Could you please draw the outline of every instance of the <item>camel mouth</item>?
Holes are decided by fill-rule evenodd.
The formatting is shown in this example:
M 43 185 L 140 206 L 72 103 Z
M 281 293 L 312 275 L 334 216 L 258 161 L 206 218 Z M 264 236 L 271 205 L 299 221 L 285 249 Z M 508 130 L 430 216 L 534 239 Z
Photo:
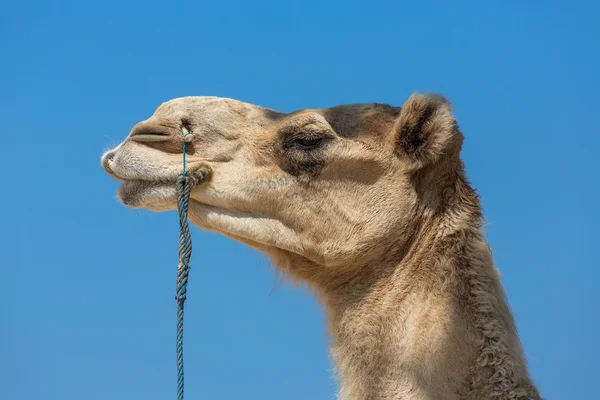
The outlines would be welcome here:
M 157 179 L 133 178 L 124 178 L 114 174 L 121 183 L 117 190 L 117 198 L 125 205 L 132 208 L 147 208 L 154 211 L 164 211 L 172 208 L 176 203 L 179 193 L 177 189 L 177 181 L 181 176 L 181 174 L 171 176 Z M 209 173 L 204 169 L 199 171 L 191 171 L 188 177 L 192 186 L 200 184 L 205 180 Z
M 171 186 L 175 187 L 178 176 L 168 177 L 163 178 L 159 179 L 154 178 L 134 177 L 124 177 L 119 175 L 109 167 L 110 168 L 105 168 L 105 172 L 113 179 L 121 183 L 119 190 L 129 191 L 134 188 L 138 188 L 140 190 L 151 187 L 156 186 Z
M 125 205 L 132 208 L 139 208 L 146 207 L 158 211 L 163 211 L 172 207 L 173 199 L 176 199 L 177 194 L 176 187 L 177 176 L 174 174 L 171 176 L 147 178 L 134 171 L 122 171 L 118 172 L 113 168 L 114 162 L 114 158 L 116 151 L 112 150 L 104 154 L 101 161 L 101 165 L 104 171 L 113 179 L 121 183 L 118 188 L 116 194 L 119 201 Z

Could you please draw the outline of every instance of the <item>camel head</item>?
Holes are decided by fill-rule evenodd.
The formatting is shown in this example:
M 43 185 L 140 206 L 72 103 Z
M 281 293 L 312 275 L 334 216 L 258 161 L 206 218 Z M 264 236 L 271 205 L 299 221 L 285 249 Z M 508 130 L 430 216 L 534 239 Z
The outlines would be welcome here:
M 377 104 L 345 105 L 324 109 L 305 109 L 287 114 L 230 99 L 211 97 L 187 97 L 174 99 L 159 106 L 151 117 L 137 124 L 122 143 L 102 156 L 102 166 L 111 177 L 123 182 L 118 191 L 118 198 L 127 206 L 158 211 L 175 210 L 177 198 L 175 181 L 182 172 L 182 145 L 187 139 L 187 166 L 196 183 L 191 194 L 189 218 L 198 227 L 220 233 L 267 253 L 281 267 L 299 278 L 311 281 L 326 279 L 403 251 L 413 237 L 424 215 L 438 215 L 448 209 L 461 194 L 455 190 L 457 180 L 462 178 L 462 166 L 459 155 L 462 139 L 448 102 L 441 96 L 415 93 L 400 107 Z

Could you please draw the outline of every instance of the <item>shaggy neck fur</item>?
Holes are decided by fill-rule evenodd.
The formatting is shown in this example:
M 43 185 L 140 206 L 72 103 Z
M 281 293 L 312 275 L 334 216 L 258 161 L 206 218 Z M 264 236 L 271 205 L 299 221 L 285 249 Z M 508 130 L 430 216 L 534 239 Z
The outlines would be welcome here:
M 329 328 L 332 336 L 332 354 L 340 380 L 340 400 L 419 400 L 430 399 L 459 400 L 507 399 L 514 400 L 541 399 L 529 377 L 515 325 L 487 244 L 481 234 L 478 212 L 471 212 L 471 218 L 463 214 L 462 223 L 432 216 L 421 224 L 421 228 L 413 237 L 417 238 L 404 253 L 390 251 L 390 259 L 363 269 L 351 281 L 320 293 L 327 311 Z

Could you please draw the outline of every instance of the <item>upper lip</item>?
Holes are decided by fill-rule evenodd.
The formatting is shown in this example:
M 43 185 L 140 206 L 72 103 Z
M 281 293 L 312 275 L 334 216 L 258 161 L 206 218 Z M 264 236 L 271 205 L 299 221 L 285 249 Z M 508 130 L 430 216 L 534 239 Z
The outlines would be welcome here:
M 112 158 L 114 155 L 108 152 L 102 159 L 102 166 L 105 171 L 109 176 L 118 181 L 123 183 L 135 181 L 149 182 L 160 183 L 175 183 L 177 178 L 153 179 L 145 179 L 141 177 L 131 177 L 125 178 L 120 176 L 111 168 Z
M 170 168 L 162 174 L 149 177 L 144 176 L 140 176 L 136 173 L 126 173 L 125 176 L 120 175 L 112 168 L 113 160 L 116 154 L 116 149 L 108 151 L 101 157 L 101 165 L 105 172 L 112 178 L 120 182 L 140 181 L 157 183 L 168 184 L 175 184 L 179 176 L 180 175 Z

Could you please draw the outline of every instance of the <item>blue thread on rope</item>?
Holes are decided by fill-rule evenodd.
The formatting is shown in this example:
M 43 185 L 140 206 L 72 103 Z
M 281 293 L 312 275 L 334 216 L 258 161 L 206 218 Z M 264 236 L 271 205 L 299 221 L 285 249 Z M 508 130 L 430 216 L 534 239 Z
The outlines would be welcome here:
M 184 134 L 184 142 L 182 146 L 183 154 L 183 173 L 176 182 L 176 186 L 178 193 L 179 235 L 179 258 L 177 282 L 176 294 L 177 308 L 176 351 L 177 369 L 177 400 L 184 400 L 184 374 L 183 351 L 183 333 L 184 311 L 184 303 L 186 299 L 188 279 L 190 266 L 189 265 L 192 249 L 192 244 L 190 232 L 187 220 L 190 193 L 192 185 L 187 175 L 186 160 L 186 141 L 189 133 Z

